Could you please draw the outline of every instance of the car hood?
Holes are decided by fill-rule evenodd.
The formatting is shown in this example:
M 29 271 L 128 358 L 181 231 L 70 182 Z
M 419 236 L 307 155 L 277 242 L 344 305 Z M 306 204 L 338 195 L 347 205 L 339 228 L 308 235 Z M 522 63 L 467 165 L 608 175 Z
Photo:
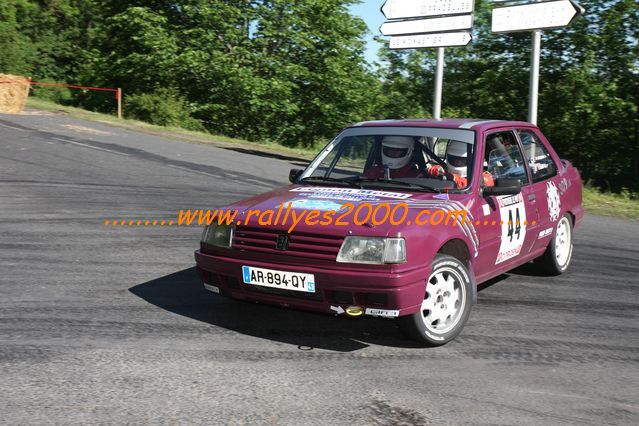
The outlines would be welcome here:
M 295 219 L 311 210 L 319 211 L 318 220 L 322 221 L 323 215 L 333 210 L 337 212 L 329 225 L 308 225 L 302 218 L 293 228 L 295 232 L 341 236 L 353 235 L 372 236 L 401 236 L 411 229 L 417 215 L 424 209 L 430 210 L 430 215 L 441 209 L 445 215 L 452 210 L 470 211 L 468 204 L 473 198 L 466 194 L 457 194 L 416 192 L 380 189 L 365 189 L 322 186 L 292 185 L 236 202 L 222 209 L 237 211 L 235 222 L 247 226 L 266 226 L 270 228 L 285 231 L 289 230 Z M 402 223 L 393 225 L 387 221 L 381 224 L 375 225 L 370 220 L 363 222 L 369 210 L 362 207 L 359 217 L 362 222 L 354 223 L 354 213 L 362 203 L 369 203 L 374 208 L 381 203 L 388 203 L 392 209 L 399 203 L 404 203 L 408 206 L 406 216 Z M 347 203 L 353 204 L 352 211 L 343 216 L 342 221 L 348 225 L 339 225 L 335 223 L 337 218 L 349 208 L 339 209 Z M 395 218 L 400 219 L 404 211 L 398 208 Z M 380 209 L 377 218 L 381 219 L 385 213 L 386 209 Z M 438 226 L 437 229 L 453 228 L 448 226 Z M 252 211 L 260 211 L 259 215 L 249 213 Z M 429 225 L 430 230 L 436 228 Z

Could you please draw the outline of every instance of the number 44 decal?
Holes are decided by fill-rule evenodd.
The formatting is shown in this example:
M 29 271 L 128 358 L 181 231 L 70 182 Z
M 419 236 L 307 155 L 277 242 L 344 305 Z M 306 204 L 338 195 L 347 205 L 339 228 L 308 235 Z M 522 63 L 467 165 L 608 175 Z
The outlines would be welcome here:
M 520 254 L 525 239 L 526 229 L 526 213 L 522 195 L 518 194 L 513 196 L 498 197 L 501 225 L 501 241 L 495 264 L 498 264 L 516 256 Z
M 521 223 L 520 212 L 519 207 L 515 207 L 516 213 L 514 220 L 513 219 L 512 209 L 509 210 L 508 229 L 507 235 L 512 243 L 513 240 L 513 236 L 516 235 L 516 240 L 519 240 L 521 236 Z

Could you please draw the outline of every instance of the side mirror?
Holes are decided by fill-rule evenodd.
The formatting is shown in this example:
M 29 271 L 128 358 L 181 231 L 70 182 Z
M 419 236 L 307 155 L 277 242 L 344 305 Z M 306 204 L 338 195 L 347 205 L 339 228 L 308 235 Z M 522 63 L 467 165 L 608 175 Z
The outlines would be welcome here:
M 289 172 L 289 180 L 291 183 L 295 183 L 304 170 L 302 169 L 291 169 Z
M 521 191 L 521 184 L 519 180 L 512 180 L 500 179 L 496 181 L 495 186 L 483 187 L 483 194 L 486 196 L 513 195 L 519 194 Z

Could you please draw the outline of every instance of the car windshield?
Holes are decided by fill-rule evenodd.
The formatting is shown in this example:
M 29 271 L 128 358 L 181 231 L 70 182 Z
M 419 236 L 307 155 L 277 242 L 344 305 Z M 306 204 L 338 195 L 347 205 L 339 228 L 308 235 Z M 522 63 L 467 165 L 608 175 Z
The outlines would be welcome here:
M 320 153 L 299 178 L 298 182 L 308 184 L 324 184 L 363 187 L 393 187 L 432 191 L 463 189 L 469 187 L 472 174 L 474 153 L 474 132 L 468 130 L 418 127 L 353 127 L 345 130 Z

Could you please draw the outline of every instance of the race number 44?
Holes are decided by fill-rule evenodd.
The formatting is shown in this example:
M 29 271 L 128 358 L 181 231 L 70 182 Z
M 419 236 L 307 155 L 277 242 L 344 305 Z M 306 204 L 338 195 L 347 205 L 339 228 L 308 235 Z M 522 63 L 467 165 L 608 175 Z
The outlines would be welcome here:
M 498 198 L 501 223 L 501 241 L 499 251 L 495 263 L 498 264 L 516 256 L 520 254 L 525 239 L 526 229 L 526 212 L 522 194 L 518 194 L 514 196 L 507 196 Z

